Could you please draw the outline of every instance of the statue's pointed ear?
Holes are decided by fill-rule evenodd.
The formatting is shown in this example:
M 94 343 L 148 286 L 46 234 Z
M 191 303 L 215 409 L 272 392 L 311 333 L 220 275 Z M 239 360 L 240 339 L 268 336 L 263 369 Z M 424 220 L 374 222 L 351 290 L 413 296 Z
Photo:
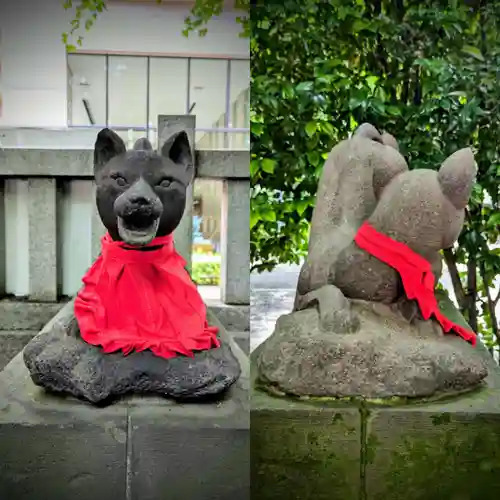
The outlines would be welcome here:
M 194 172 L 194 162 L 187 132 L 183 130 L 172 134 L 164 143 L 161 147 L 161 154 L 172 161 L 179 167 L 182 178 L 186 186 L 193 180 Z
M 477 167 L 472 150 L 468 147 L 455 152 L 444 161 L 438 172 L 438 178 L 442 191 L 455 207 L 460 210 L 466 208 L 476 177 L 477 171 Z
M 126 153 L 126 147 L 124 141 L 114 132 L 107 128 L 105 128 L 98 133 L 94 148 L 94 172 L 111 160 L 113 157 Z
M 382 137 L 380 133 L 374 126 L 369 123 L 362 123 L 355 131 L 353 135 L 356 137 L 363 137 L 374 141 L 382 144 Z

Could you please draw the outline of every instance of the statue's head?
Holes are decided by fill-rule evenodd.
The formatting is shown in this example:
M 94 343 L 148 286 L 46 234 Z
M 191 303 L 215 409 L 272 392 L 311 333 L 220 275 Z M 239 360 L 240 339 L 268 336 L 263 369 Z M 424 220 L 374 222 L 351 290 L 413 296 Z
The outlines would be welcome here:
M 186 205 L 186 191 L 194 176 L 194 163 L 187 133 L 182 131 L 173 134 L 161 146 L 158 153 L 154 152 L 149 139 L 138 139 L 133 150 L 127 151 L 124 141 L 114 132 L 106 128 L 97 135 L 94 151 L 94 173 L 96 184 L 96 199 L 99 215 L 104 225 L 113 239 L 123 241 L 131 245 L 142 246 L 148 244 L 156 237 L 171 234 L 180 222 Z
M 475 180 L 477 168 L 471 148 L 466 148 L 455 152 L 445 160 L 438 171 L 427 169 L 419 169 L 403 173 L 395 178 L 384 190 L 377 206 L 370 219 L 375 228 L 399 241 L 407 244 L 415 251 L 426 257 L 430 257 L 441 249 L 450 248 L 458 238 L 463 226 L 465 211 Z

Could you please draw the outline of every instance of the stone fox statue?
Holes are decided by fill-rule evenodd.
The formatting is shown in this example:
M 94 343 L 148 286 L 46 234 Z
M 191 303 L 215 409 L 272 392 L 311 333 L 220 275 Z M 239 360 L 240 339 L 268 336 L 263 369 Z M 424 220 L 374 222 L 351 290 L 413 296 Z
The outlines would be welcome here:
M 308 256 L 299 277 L 295 307 L 300 308 L 300 297 L 327 284 L 331 266 L 346 247 L 350 245 L 359 227 L 372 213 L 383 190 L 395 176 L 408 170 L 407 163 L 398 150 L 398 145 L 394 137 L 386 133 L 380 134 L 372 125 L 365 123 L 360 126 L 351 138 L 343 141 L 334 147 L 325 164 L 319 183 L 316 206 L 313 215 L 311 225 Z
M 374 230 L 404 245 L 430 263 L 435 277 L 441 273 L 440 250 L 451 247 L 457 239 L 462 229 L 465 211 L 476 175 L 476 166 L 472 152 L 468 147 L 456 152 L 446 159 L 438 171 L 422 169 L 402 173 L 395 177 L 384 190 L 373 213 L 367 218 L 367 222 Z M 392 303 L 402 298 L 401 280 L 396 270 L 360 248 L 355 242 L 352 242 L 341 250 L 334 261 L 330 262 L 328 274 L 328 283 L 335 285 L 346 297 L 384 303 Z

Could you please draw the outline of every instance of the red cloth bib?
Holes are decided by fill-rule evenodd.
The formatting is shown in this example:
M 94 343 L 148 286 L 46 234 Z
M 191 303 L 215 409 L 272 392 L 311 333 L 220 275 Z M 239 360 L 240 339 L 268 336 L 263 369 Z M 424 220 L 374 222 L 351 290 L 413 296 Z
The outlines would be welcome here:
M 105 354 L 121 350 L 124 354 L 149 349 L 156 355 L 164 358 L 171 358 L 180 354 L 192 357 L 194 352 L 220 346 L 217 336 L 218 328 L 207 325 L 205 305 L 188 273 L 184 268 L 185 262 L 175 250 L 172 235 L 155 238 L 147 247 L 159 246 L 159 249 L 142 251 L 135 249 L 127 250 L 126 243 L 115 241 L 107 234 L 102 239 L 102 249 L 101 254 L 83 278 L 84 285 L 75 298 L 74 310 L 83 340 L 90 344 L 103 347 Z
M 435 280 L 430 263 L 403 243 L 398 242 L 374 229 L 369 223 L 365 222 L 358 231 L 354 240 L 359 247 L 396 270 L 401 277 L 406 296 L 412 300 L 416 300 L 424 319 L 427 320 L 432 316 L 439 322 L 445 333 L 454 332 L 472 344 L 476 345 L 476 335 L 471 331 L 451 321 L 440 312 L 435 294 Z

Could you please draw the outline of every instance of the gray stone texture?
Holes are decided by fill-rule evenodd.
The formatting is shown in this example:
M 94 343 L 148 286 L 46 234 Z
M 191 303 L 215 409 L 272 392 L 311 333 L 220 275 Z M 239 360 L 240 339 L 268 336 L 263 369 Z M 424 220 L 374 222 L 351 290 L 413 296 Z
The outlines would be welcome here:
M 377 231 L 405 244 L 412 250 L 426 259 L 432 266 L 438 278 L 441 273 L 441 265 L 440 250 L 451 247 L 458 237 L 463 226 L 464 210 L 474 182 L 476 169 L 471 149 L 458 150 L 445 161 L 438 172 L 430 170 L 421 169 L 403 173 L 394 178 L 384 190 L 374 210 L 367 220 Z M 337 255 L 336 260 L 331 262 L 328 281 L 338 287 L 346 297 L 389 303 L 395 301 L 402 296 L 400 277 L 395 270 L 360 248 L 353 241 Z
M 344 304 L 337 310 L 342 314 L 353 312 L 360 321 L 357 331 L 344 330 L 345 317 L 337 318 L 333 313 L 335 309 L 328 310 L 324 319 L 315 307 L 282 316 L 278 319 L 275 332 L 262 345 L 261 353 L 256 362 L 260 380 L 264 383 L 286 393 L 301 396 L 330 397 L 340 398 L 358 396 L 372 399 L 398 397 L 428 397 L 442 393 L 452 393 L 475 387 L 487 376 L 487 369 L 483 360 L 467 342 L 453 334 L 443 335 L 440 326 L 432 321 L 408 321 L 396 310 L 387 305 L 360 301 L 351 301 L 351 312 Z M 325 300 L 324 304 L 334 304 L 334 299 Z
M 56 179 L 28 179 L 28 201 L 29 245 L 29 266 L 30 288 L 30 298 L 37 301 L 53 302 L 57 300 L 57 236 Z
M 200 500 L 250 500 L 250 461 L 248 429 L 237 427 L 206 428 L 201 421 L 190 427 L 175 427 L 167 422 L 152 422 L 149 416 L 131 416 L 131 423 L 133 430 L 130 443 L 133 460 L 131 465 L 133 472 L 131 479 L 131 500 L 159 500 L 165 498 L 172 498 Z
M 55 302 L 51 303 L 35 302 L 20 299 L 14 300 L 5 299 L 0 301 L 0 330 L 33 330 L 40 331 L 58 312 L 67 302 Z
M 203 150 L 199 150 L 195 152 L 198 168 L 197 176 L 202 178 L 223 179 L 244 179 L 248 180 L 250 176 L 249 170 L 250 160 L 250 155 L 249 151 L 241 151 L 223 150 L 217 151 Z
M 210 302 L 208 306 L 214 313 L 227 330 L 233 331 L 250 331 L 250 305 L 232 305 L 219 303 L 215 304 Z
M 365 220 L 377 231 L 405 245 L 430 263 L 438 279 L 441 272 L 440 251 L 453 245 L 462 230 L 464 213 L 476 174 L 476 167 L 472 151 L 467 147 L 448 157 L 438 171 L 424 169 L 409 171 L 393 136 L 379 133 L 371 124 L 362 124 L 351 138 L 334 147 L 326 163 L 319 183 L 317 201 L 312 220 L 308 256 L 300 272 L 293 312 L 278 319 L 274 333 L 263 344 L 256 364 L 261 382 L 286 394 L 318 397 L 419 398 L 476 388 L 487 375 L 487 368 L 472 346 L 454 334 L 445 335 L 440 325 L 434 320 L 424 321 L 416 302 L 407 298 L 398 272 L 359 247 L 353 240 L 357 231 Z M 441 304 L 452 316 L 457 312 L 444 295 Z M 455 321 L 468 328 L 460 315 Z
M 361 487 L 361 440 L 362 434 L 360 413 L 358 408 L 344 404 L 328 406 L 290 399 L 278 398 L 254 389 L 251 396 L 250 438 L 251 446 L 251 484 L 252 500 L 358 500 Z
M 500 370 L 483 346 L 478 346 L 478 354 L 487 363 L 489 374 L 482 389 L 450 399 L 422 402 L 418 405 L 402 404 L 389 406 L 369 404 L 361 400 L 351 402 L 280 398 L 257 389 L 252 392 L 251 417 L 251 475 L 252 497 L 259 500 L 315 500 L 319 499 L 366 500 L 483 500 L 498 498 L 500 491 L 500 463 L 497 456 L 500 443 Z M 257 348 L 252 358 L 258 355 L 261 348 Z M 258 373 L 252 364 L 254 376 Z
M 219 395 L 235 383 L 241 372 L 241 368 L 231 349 L 231 340 L 221 324 L 212 316 L 212 323 L 219 327 L 220 347 L 196 353 L 193 358 L 181 356 L 166 360 L 154 355 L 149 351 L 138 352 L 125 356 L 120 352 L 106 355 L 100 347 L 89 345 L 81 339 L 73 310 L 73 302 L 69 302 L 64 308 L 24 349 L 23 356 L 34 383 L 48 390 L 70 394 L 96 404 L 106 402 L 125 394 L 136 393 L 155 393 L 181 400 L 211 397 Z
M 86 150 L 70 149 L 66 150 L 5 148 L 0 150 L 0 177 L 16 177 L 20 176 L 35 177 L 54 177 L 93 178 L 93 149 Z M 230 178 L 237 179 L 249 179 L 249 151 L 215 150 L 197 150 L 195 154 L 197 161 L 197 177 L 220 179 Z
M 250 224 L 250 182 L 246 180 L 234 181 L 224 181 L 222 208 L 221 235 L 222 258 L 221 263 L 221 275 L 222 301 L 227 304 L 250 304 L 250 234 L 249 230 Z
M 102 221 L 98 212 L 97 206 L 94 202 L 92 210 L 91 229 L 91 257 L 93 262 L 98 257 L 101 251 L 101 241 L 102 237 L 106 234 L 106 229 L 102 222 Z M 95 201 L 95 190 L 96 188 L 95 183 L 93 183 L 93 198 Z
M 4 179 L 0 178 L 0 297 L 5 294 L 6 276 L 6 248 L 5 215 L 5 183 Z
M 407 171 L 408 167 L 404 158 L 393 146 L 382 144 L 382 136 L 370 124 L 362 124 L 352 138 L 343 141 L 333 148 L 326 162 L 318 185 L 317 200 L 311 223 L 308 255 L 300 274 L 298 284 L 298 296 L 319 288 L 328 282 L 331 267 L 343 249 L 350 246 L 357 231 L 363 222 L 371 215 L 384 188 L 397 174 Z
M 152 396 L 134 396 L 122 399 L 114 405 L 98 408 L 72 398 L 53 395 L 34 385 L 20 354 L 0 373 L 0 448 L 2 452 L 2 465 L 0 469 L 0 498 L 23 500 L 41 498 L 90 500 L 105 498 L 112 500 L 186 498 L 192 500 L 248 498 L 249 424 L 248 392 L 249 382 L 248 360 L 237 346 L 230 340 L 232 349 L 242 368 L 242 375 L 218 404 L 196 403 L 176 403 L 171 400 Z
M 193 180 L 186 190 L 186 207 L 183 216 L 179 225 L 174 232 L 174 239 L 177 252 L 187 261 L 187 269 L 191 270 L 192 238 L 193 196 Z M 194 115 L 159 115 L 158 120 L 158 143 L 160 150 L 162 144 L 175 133 L 181 130 L 185 130 L 188 136 L 194 158 L 195 133 L 196 119 Z M 197 176 L 196 167 L 195 163 L 195 179 Z
M 0 330 L 0 371 L 21 351 L 30 340 L 38 334 L 38 331 L 30 330 Z

